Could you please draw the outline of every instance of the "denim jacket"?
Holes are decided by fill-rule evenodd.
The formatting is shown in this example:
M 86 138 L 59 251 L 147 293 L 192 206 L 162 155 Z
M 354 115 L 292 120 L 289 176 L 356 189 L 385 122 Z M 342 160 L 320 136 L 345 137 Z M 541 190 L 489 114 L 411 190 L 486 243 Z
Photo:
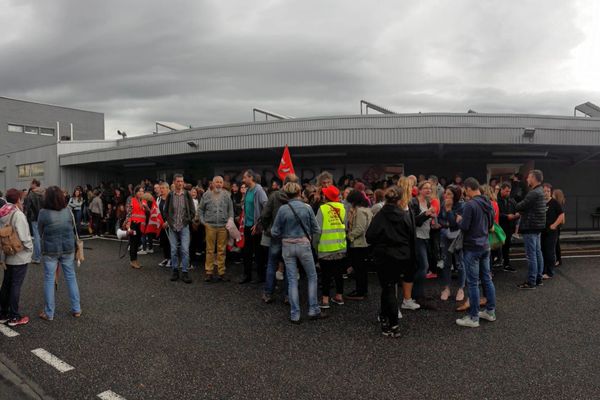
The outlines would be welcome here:
M 75 235 L 73 219 L 70 209 L 67 207 L 59 211 L 44 209 L 40 211 L 38 219 L 38 227 L 41 239 L 41 249 L 43 255 L 54 256 L 59 256 L 65 254 L 70 254 L 75 252 Z
M 288 205 L 281 206 L 278 211 L 275 220 L 271 229 L 271 233 L 272 237 L 284 239 L 293 238 L 302 238 L 306 236 L 296 217 L 290 208 L 292 207 L 302 222 L 303 225 L 308 232 L 313 237 L 321 233 L 321 229 L 310 206 L 297 199 L 293 199 L 288 202 Z

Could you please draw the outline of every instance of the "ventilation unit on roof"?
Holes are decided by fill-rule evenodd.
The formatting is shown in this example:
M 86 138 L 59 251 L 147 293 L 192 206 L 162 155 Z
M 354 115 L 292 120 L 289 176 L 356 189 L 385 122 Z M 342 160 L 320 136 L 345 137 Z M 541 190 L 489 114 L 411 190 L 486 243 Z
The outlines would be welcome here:
M 577 112 L 578 111 L 582 113 L 587 117 L 600 118 L 600 107 L 590 102 L 586 102 L 575 107 L 574 110 L 574 116 L 576 116 Z

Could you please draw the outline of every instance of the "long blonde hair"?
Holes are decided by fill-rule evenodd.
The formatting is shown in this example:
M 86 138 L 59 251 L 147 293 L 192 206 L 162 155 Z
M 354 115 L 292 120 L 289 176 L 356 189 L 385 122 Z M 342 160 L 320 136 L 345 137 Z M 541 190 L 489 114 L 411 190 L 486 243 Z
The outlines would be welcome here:
M 492 201 L 497 201 L 497 196 L 495 190 L 489 185 L 485 184 L 481 186 L 481 190 L 482 194 L 489 198 L 491 202 Z
M 562 206 L 564 207 L 566 200 L 564 193 L 561 189 L 554 189 L 552 195 L 555 200 Z
M 412 185 L 409 179 L 405 177 L 401 177 L 399 180 L 397 185 L 400 190 L 401 194 L 400 205 L 403 209 L 407 208 L 408 204 L 412 197 Z

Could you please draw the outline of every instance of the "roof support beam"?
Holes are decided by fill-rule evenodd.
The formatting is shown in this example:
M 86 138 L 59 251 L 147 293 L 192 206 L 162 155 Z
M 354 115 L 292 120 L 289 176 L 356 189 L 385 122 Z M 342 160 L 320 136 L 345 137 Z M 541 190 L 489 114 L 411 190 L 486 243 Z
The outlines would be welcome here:
M 577 159 L 573 160 L 571 166 L 576 166 L 597 156 L 600 155 L 600 151 L 593 151 Z

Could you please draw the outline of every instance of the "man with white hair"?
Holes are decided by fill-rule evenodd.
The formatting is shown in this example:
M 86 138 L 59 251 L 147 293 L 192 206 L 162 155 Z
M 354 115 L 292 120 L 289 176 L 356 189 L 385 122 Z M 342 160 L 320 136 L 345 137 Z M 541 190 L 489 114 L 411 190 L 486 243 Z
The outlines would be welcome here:
M 197 214 L 200 221 L 205 227 L 206 252 L 205 271 L 205 281 L 210 283 L 213 279 L 215 255 L 215 246 L 217 254 L 218 281 L 225 281 L 225 258 L 228 235 L 226 227 L 227 221 L 234 217 L 233 204 L 229 192 L 223 190 L 224 179 L 220 176 L 215 176 L 212 181 L 211 190 L 207 191 L 202 197 L 198 206 Z

